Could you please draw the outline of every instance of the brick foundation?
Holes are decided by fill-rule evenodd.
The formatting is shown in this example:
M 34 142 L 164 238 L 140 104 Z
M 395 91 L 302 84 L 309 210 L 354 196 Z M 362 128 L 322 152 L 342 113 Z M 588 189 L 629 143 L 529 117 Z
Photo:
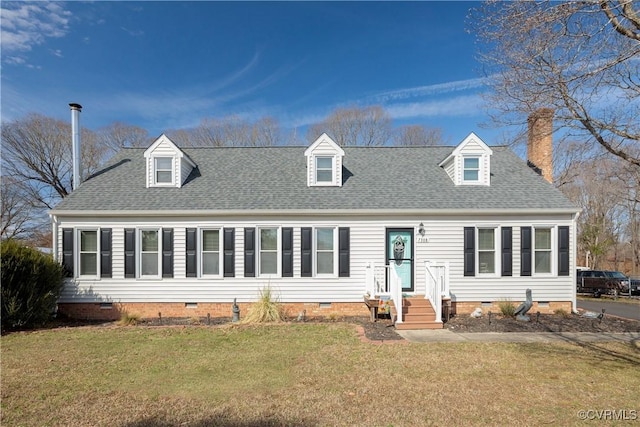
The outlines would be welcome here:
M 110 305 L 103 303 L 60 303 L 58 307 L 58 313 L 73 319 L 90 320 L 119 320 L 124 313 L 138 316 L 143 319 L 158 318 L 160 313 L 163 318 L 180 318 L 205 317 L 209 315 L 213 318 L 232 318 L 232 303 L 114 303 Z M 364 302 L 344 303 L 319 303 L 283 303 L 286 315 L 290 318 L 296 318 L 304 309 L 306 317 L 324 317 L 369 316 L 369 311 Z M 241 319 L 248 311 L 251 303 L 238 303 Z
M 493 313 L 500 313 L 499 301 L 493 301 L 488 304 L 481 302 L 452 302 L 452 314 L 470 314 L 477 308 L 481 308 L 483 313 L 490 311 Z M 569 301 L 552 301 L 542 305 L 538 302 L 533 302 L 533 306 L 528 313 L 535 313 L 539 311 L 542 314 L 552 314 L 557 310 L 563 310 L 570 314 L 572 310 L 572 303 Z M 511 303 L 516 307 L 523 303 L 520 301 Z

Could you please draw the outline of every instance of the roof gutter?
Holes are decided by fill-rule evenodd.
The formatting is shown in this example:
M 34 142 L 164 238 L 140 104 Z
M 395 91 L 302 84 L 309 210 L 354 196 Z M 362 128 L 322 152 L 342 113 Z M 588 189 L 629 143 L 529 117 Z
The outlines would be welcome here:
M 513 208 L 515 209 L 403 209 L 387 210 L 361 209 L 335 209 L 331 210 L 315 209 L 271 210 L 260 209 L 252 210 L 155 210 L 149 211 L 135 210 L 51 210 L 50 214 L 59 216 L 76 217 L 90 216 L 95 217 L 119 217 L 142 216 L 148 217 L 177 216 L 189 217 L 200 216 L 253 216 L 257 215 L 264 216 L 301 215 L 326 216 L 386 216 L 391 215 L 402 216 L 425 215 L 494 215 L 531 214 L 540 215 L 567 214 L 576 215 L 581 211 L 576 208 L 530 209 Z

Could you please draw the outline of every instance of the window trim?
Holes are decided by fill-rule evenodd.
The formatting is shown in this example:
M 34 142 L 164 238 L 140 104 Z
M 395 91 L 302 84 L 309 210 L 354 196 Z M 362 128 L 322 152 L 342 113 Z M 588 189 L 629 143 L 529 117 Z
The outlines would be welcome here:
M 538 225 L 532 225 L 531 248 L 531 264 L 532 276 L 543 277 L 553 277 L 557 276 L 557 259 L 558 255 L 557 238 L 557 226 L 551 225 L 540 224 Z M 543 251 L 542 249 L 536 249 L 536 230 L 550 230 L 550 249 L 543 249 L 549 253 L 549 272 L 536 272 L 536 252 Z
M 256 227 L 256 248 L 255 252 L 256 256 L 256 277 L 269 278 L 280 278 L 282 274 L 282 237 L 281 226 L 272 226 L 266 225 Z M 263 251 L 262 249 L 261 230 L 274 229 L 276 232 L 276 251 L 275 249 L 276 257 L 276 273 L 263 273 L 262 270 L 261 260 Z M 267 250 L 273 254 L 274 250 Z
M 152 156 L 153 180 L 154 186 L 175 186 L 175 172 L 176 162 L 174 156 L 157 156 Z M 159 169 L 157 161 L 160 159 L 171 159 L 171 165 L 170 169 Z M 171 176 L 170 182 L 158 182 L 158 172 L 170 172 Z
M 501 245 L 498 244 L 501 242 L 500 235 L 500 227 L 496 225 L 475 225 L 475 235 L 476 243 L 474 251 L 476 270 L 476 277 L 499 277 L 502 269 L 501 262 Z M 492 230 L 494 238 L 493 241 L 494 267 L 494 271 L 490 273 L 484 273 L 480 271 L 480 230 Z M 487 250 L 482 250 L 482 252 L 490 252 Z
M 224 253 L 223 244 L 223 231 L 222 227 L 199 227 L 197 233 L 196 243 L 197 259 L 197 270 L 199 278 L 223 278 L 223 257 Z M 218 274 L 206 274 L 203 272 L 204 260 L 203 254 L 205 253 L 203 249 L 204 245 L 203 235 L 205 231 L 218 231 Z M 206 253 L 213 253 L 212 251 Z
M 319 226 L 313 227 L 313 235 L 312 233 L 313 241 L 313 271 L 314 277 L 320 277 L 331 278 L 338 277 L 338 265 L 339 259 L 338 254 L 339 250 L 338 227 L 333 225 L 329 226 Z M 319 263 L 318 262 L 318 230 L 323 230 L 328 229 L 332 230 L 332 237 L 333 269 L 332 273 L 319 273 L 318 270 Z M 324 252 L 328 252 L 327 250 L 323 250 Z
M 483 155 L 462 155 L 462 167 L 461 180 L 462 184 L 478 184 L 482 183 L 483 159 Z M 467 168 L 464 162 L 468 159 L 478 159 L 478 168 Z M 465 170 L 473 171 L 477 171 L 477 179 L 473 180 L 465 178 Z
M 314 185 L 319 186 L 332 186 L 336 185 L 336 155 L 324 154 L 318 154 L 313 156 L 314 175 L 313 178 Z M 319 169 L 318 166 L 318 160 L 321 159 L 331 159 L 331 181 L 318 181 L 318 171 L 320 170 L 324 171 L 329 170 L 325 168 Z
M 100 263 L 101 259 L 101 239 L 100 228 L 87 227 L 89 228 L 80 228 L 76 229 L 76 244 L 77 250 L 75 255 L 76 259 L 77 270 L 75 276 L 79 279 L 84 279 L 101 280 L 101 267 Z M 96 259 L 96 274 L 82 274 L 82 253 L 83 255 L 82 246 L 82 233 L 87 231 L 96 232 L 96 250 L 92 252 L 85 251 L 84 253 L 95 253 Z
M 142 279 L 162 279 L 162 254 L 163 250 L 162 245 L 161 227 L 141 227 L 137 229 L 136 238 L 136 266 L 137 278 Z M 146 231 L 155 231 L 158 240 L 157 257 L 157 273 L 154 275 L 142 275 L 142 254 L 143 256 L 142 234 Z

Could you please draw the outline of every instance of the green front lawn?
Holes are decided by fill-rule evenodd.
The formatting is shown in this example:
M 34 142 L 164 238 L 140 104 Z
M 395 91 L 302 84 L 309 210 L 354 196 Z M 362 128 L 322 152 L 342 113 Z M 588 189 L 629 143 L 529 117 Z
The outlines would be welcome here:
M 1 338 L 2 426 L 207 426 L 336 425 L 407 426 L 430 425 L 581 425 L 578 410 L 639 410 L 637 392 L 640 388 L 640 351 L 637 345 L 611 344 L 411 344 L 404 342 L 380 345 L 359 341 L 353 325 L 341 323 L 293 324 L 252 327 L 82 327 L 9 334 Z

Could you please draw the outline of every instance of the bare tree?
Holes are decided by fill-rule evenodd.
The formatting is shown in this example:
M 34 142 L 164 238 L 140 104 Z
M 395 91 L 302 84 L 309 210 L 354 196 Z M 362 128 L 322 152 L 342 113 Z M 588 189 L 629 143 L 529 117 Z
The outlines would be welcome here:
M 388 113 L 380 106 L 338 108 L 334 111 L 325 119 L 321 122 L 311 126 L 308 131 L 307 136 L 310 142 L 316 139 L 325 131 L 340 146 L 354 145 L 361 146 L 377 146 L 386 144 L 390 139 L 392 131 L 392 120 Z
M 574 174 L 576 178 L 570 183 L 562 187 L 563 192 L 583 210 L 577 220 L 578 230 L 578 248 L 581 253 L 588 253 L 592 262 L 591 267 L 601 267 L 608 256 L 616 252 L 617 247 L 625 240 L 624 236 L 630 216 L 623 203 L 619 194 L 625 190 L 625 183 L 616 172 L 623 162 L 613 159 L 586 160 L 580 163 L 574 163 L 572 167 L 580 169 L 579 173 Z
M 206 118 L 202 120 L 199 126 L 193 129 L 184 129 L 168 132 L 169 136 L 182 146 L 205 147 L 246 146 L 270 146 L 278 144 L 282 138 L 281 131 L 278 122 L 270 117 L 264 117 L 252 123 L 237 116 L 229 116 L 220 118 Z
M 534 2 L 489 2 L 472 11 L 470 22 L 483 48 L 480 58 L 494 90 L 488 96 L 495 124 L 525 124 L 527 115 L 543 107 L 555 108 L 556 125 L 565 129 L 567 136 L 574 141 L 583 141 L 597 155 L 596 147 L 622 159 L 636 167 L 640 166 L 640 14 L 631 0 L 614 0 L 585 1 L 573 0 L 561 2 L 540 1 Z
M 144 148 L 150 145 L 152 142 L 146 129 L 120 122 L 115 122 L 105 127 L 100 129 L 96 132 L 96 136 L 100 145 L 108 147 L 111 151 L 115 152 L 124 147 L 140 147 Z
M 32 206 L 50 209 L 62 198 L 66 197 L 72 190 L 72 164 L 71 127 L 69 123 L 37 114 L 31 114 L 22 119 L 7 123 L 2 125 L 3 156 L 2 157 L 3 175 L 12 177 L 22 184 L 24 196 Z M 99 166 L 105 159 L 107 148 L 101 145 L 93 132 L 82 128 L 81 165 L 83 179 L 95 172 Z
M 402 126 L 395 130 L 393 137 L 393 143 L 397 146 L 425 146 L 440 145 L 445 143 L 442 132 L 442 129 L 438 128 L 429 128 L 419 125 L 405 125 L 407 126 Z
M 1 183 L 0 193 L 1 211 L 1 222 L 0 239 L 13 238 L 25 238 L 29 237 L 33 230 L 34 226 L 32 219 L 32 207 L 25 196 L 23 187 L 19 181 L 13 177 L 7 176 L 0 177 Z

